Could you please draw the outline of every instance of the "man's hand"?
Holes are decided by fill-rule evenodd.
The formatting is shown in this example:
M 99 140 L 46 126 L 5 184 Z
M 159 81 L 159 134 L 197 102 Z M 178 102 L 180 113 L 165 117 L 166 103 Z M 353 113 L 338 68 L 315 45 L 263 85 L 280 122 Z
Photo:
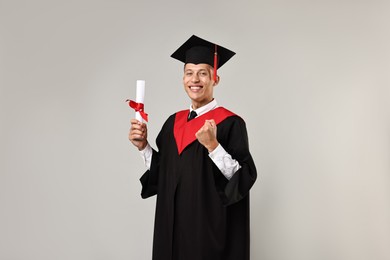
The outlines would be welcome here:
M 212 152 L 219 144 L 217 140 L 217 127 L 214 120 L 212 119 L 210 120 L 206 120 L 204 125 L 199 129 L 195 135 L 199 142 L 210 152 Z
M 146 146 L 148 142 L 147 141 L 147 127 L 145 123 L 141 123 L 141 122 L 135 119 L 131 119 L 131 127 L 129 133 L 128 138 L 134 146 L 136 146 L 140 151 L 144 149 Z

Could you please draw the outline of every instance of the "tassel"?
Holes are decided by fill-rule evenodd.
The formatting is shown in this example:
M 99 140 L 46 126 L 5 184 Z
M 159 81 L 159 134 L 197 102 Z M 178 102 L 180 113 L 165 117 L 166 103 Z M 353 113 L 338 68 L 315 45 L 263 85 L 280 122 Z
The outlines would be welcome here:
M 217 67 L 218 63 L 217 52 L 217 45 L 215 44 L 214 60 L 214 81 L 218 80 L 217 79 Z

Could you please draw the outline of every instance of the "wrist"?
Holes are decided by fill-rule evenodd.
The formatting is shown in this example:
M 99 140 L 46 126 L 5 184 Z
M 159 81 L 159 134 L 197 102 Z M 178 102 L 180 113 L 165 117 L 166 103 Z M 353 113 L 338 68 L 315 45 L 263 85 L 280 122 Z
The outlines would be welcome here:
M 213 142 L 209 145 L 206 147 L 209 153 L 213 152 L 218 146 L 219 145 L 218 141 L 214 141 L 216 142 Z
M 142 144 L 142 145 L 138 147 L 138 150 L 141 151 L 145 149 L 148 144 L 147 140 L 146 142 Z

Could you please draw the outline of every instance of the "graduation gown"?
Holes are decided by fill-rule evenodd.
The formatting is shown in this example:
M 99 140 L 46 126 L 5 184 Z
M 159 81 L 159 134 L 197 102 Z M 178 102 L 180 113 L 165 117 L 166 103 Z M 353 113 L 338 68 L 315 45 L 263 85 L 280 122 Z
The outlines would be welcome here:
M 245 122 L 238 116 L 223 108 L 219 107 L 188 122 L 187 121 L 188 110 L 178 112 L 170 116 L 164 124 L 156 140 L 158 151 L 154 150 L 150 169 L 140 179 L 142 186 L 141 197 L 146 198 L 157 194 L 153 249 L 153 260 L 249 260 L 249 191 L 256 179 L 257 174 L 254 162 L 249 151 L 247 134 Z M 222 147 L 242 166 L 229 181 L 209 157 L 207 149 L 196 140 L 195 133 L 204 123 L 206 119 L 215 119 L 217 124 L 217 138 Z

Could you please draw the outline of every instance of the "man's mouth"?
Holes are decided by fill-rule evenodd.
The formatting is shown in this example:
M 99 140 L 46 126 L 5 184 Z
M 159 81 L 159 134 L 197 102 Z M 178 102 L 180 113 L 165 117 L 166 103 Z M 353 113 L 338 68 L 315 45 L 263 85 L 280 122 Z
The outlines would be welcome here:
M 195 86 L 189 86 L 189 88 L 193 91 L 198 91 L 202 89 L 203 87 L 204 86 L 197 85 Z

